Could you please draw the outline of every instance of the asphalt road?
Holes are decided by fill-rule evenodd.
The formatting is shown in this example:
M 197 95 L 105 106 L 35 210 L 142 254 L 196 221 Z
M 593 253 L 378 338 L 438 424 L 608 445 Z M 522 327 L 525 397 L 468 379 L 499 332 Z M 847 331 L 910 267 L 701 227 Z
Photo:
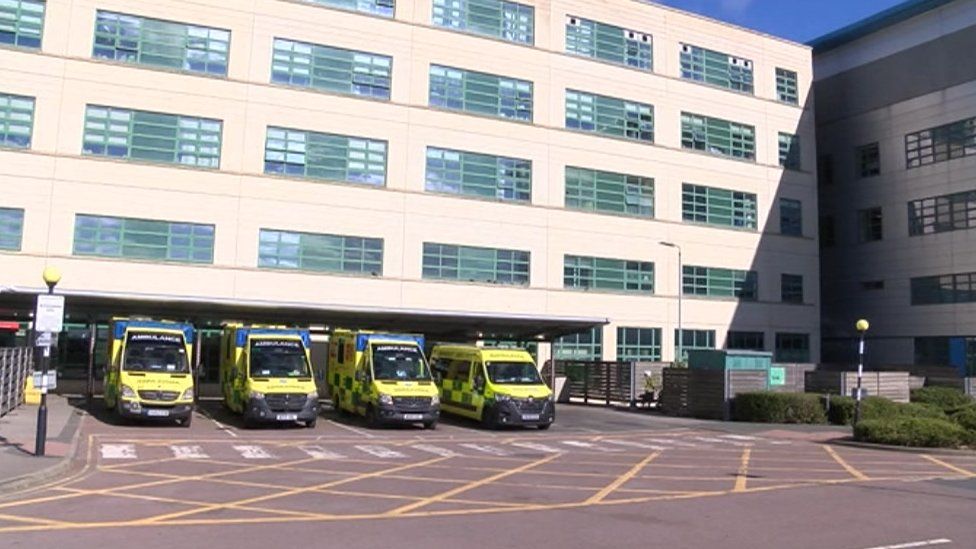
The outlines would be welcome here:
M 325 413 L 314 430 L 296 427 L 247 430 L 213 403 L 207 403 L 188 428 L 153 425 L 122 425 L 102 413 L 86 420 L 77 473 L 56 482 L 0 499 L 0 547 L 278 547 L 282 546 L 435 547 L 486 545 L 496 547 L 644 547 L 648 546 L 750 548 L 762 547 L 862 549 L 884 547 L 976 547 L 976 455 L 933 455 L 860 449 L 826 444 L 837 430 L 798 430 L 695 421 L 564 405 L 552 430 L 485 431 L 470 422 L 447 420 L 435 431 L 407 428 L 370 430 L 359 422 Z

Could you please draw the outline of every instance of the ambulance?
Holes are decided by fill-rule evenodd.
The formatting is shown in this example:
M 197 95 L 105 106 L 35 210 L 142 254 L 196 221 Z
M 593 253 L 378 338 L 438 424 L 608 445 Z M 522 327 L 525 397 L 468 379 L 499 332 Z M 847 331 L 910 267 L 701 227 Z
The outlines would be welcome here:
M 423 353 L 424 336 L 344 330 L 337 330 L 330 337 L 328 359 L 328 375 L 334 407 L 341 414 L 354 414 L 366 417 L 370 425 L 419 423 L 430 430 L 436 428 L 440 410 L 438 391 Z
M 194 382 L 192 372 L 192 358 L 194 335 L 194 328 L 191 324 L 145 319 L 113 318 L 109 323 L 108 346 L 108 362 L 105 368 L 103 384 L 104 401 L 107 408 L 115 411 L 120 418 L 175 421 L 186 428 L 191 425 L 194 400 Z
M 307 428 L 315 428 L 318 416 L 318 395 L 313 377 L 309 350 L 311 342 L 309 331 L 278 326 L 247 325 L 232 323 L 224 325 L 221 337 L 221 355 L 219 375 L 225 406 L 233 412 L 243 415 L 244 427 L 252 427 L 261 424 L 302 422 Z
M 508 425 L 517 426 L 534 426 L 540 429 L 548 429 L 555 420 L 555 403 L 553 393 L 543 381 L 537 367 L 529 353 L 521 349 L 506 349 L 456 345 L 435 345 L 431 353 L 431 363 L 441 394 L 441 405 L 445 412 L 477 420 L 490 429 Z

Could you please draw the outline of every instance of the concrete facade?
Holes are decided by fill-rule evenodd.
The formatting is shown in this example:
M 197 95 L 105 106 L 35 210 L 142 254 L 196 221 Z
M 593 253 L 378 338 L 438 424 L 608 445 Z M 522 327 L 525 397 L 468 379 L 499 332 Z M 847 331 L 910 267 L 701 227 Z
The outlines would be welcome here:
M 856 25 L 814 42 L 814 57 L 822 230 L 833 232 L 835 243 L 822 249 L 822 273 L 824 361 L 849 362 L 855 359 L 854 322 L 861 317 L 871 321 L 868 350 L 874 364 L 952 364 L 961 369 L 976 364 L 976 347 L 969 338 L 976 335 L 976 303 L 962 291 L 945 288 L 944 296 L 955 303 L 921 303 L 918 290 L 913 300 L 912 279 L 976 272 L 976 232 L 966 218 L 976 196 L 938 207 L 921 232 L 912 229 L 913 201 L 976 190 L 976 136 L 950 139 L 968 143 L 948 158 L 916 164 L 908 149 L 913 148 L 910 134 L 976 118 L 976 64 L 969 54 L 976 46 L 976 3 L 970 0 L 909 2 L 875 18 L 877 27 L 867 33 Z M 859 211 L 881 207 L 881 239 L 864 241 Z M 857 148 L 877 142 L 880 162 L 876 174 L 862 173 Z M 951 147 L 944 137 L 935 137 L 933 147 Z M 968 125 L 976 133 L 976 119 Z
M 615 359 L 617 326 L 663 328 L 662 359 L 673 359 L 678 312 L 678 274 L 675 250 L 658 244 L 667 240 L 682 246 L 684 264 L 758 271 L 758 301 L 685 296 L 682 314 L 685 329 L 712 329 L 721 348 L 729 329 L 765 333 L 765 347 L 772 352 L 777 332 L 810 334 L 810 361 L 819 361 L 819 294 L 811 49 L 668 8 L 625 0 L 603 2 L 526 0 L 535 9 L 535 42 L 528 46 L 433 26 L 430 0 L 398 0 L 392 20 L 303 1 L 48 0 L 41 49 L 0 48 L 0 92 L 36 97 L 31 148 L 0 150 L 0 206 L 25 210 L 22 246 L 0 254 L 2 284 L 20 291 L 38 291 L 43 266 L 55 263 L 64 273 L 61 292 L 111 297 L 229 303 L 237 301 L 319 309 L 328 324 L 330 308 L 355 307 L 452 311 L 490 315 L 568 316 L 610 319 L 603 331 L 603 358 Z M 220 167 L 210 170 L 82 155 L 85 105 L 101 105 L 217 119 L 223 122 Z M 231 32 L 228 76 L 212 77 L 92 58 L 96 9 L 225 29 Z M 388 140 L 386 184 L 380 187 L 264 174 L 265 139 L 268 125 Z M 75 214 L 89 214 L 214 224 L 213 264 L 166 263 L 73 255 Z M 379 101 L 270 84 L 272 41 L 278 37 L 393 56 L 391 100 Z M 258 232 L 262 228 L 383 238 L 382 276 L 357 276 L 257 268 Z M 428 145 L 532 160 L 531 203 L 517 204 L 425 192 L 425 150 Z M 532 81 L 534 114 L 531 124 L 432 108 L 428 101 L 428 73 L 431 63 Z M 530 251 L 530 283 L 525 287 L 430 280 L 421 277 L 424 241 Z M 654 219 L 643 219 L 565 209 L 564 169 L 568 165 L 654 177 Z M 653 145 L 565 129 L 564 118 L 566 88 L 653 104 L 655 137 Z M 573 15 L 650 34 L 653 38 L 653 73 L 566 54 L 566 16 Z M 566 254 L 655 262 L 654 295 L 564 289 L 563 258 Z M 682 222 L 683 181 L 757 194 L 758 230 L 728 229 Z M 681 149 L 681 113 L 685 111 L 756 126 L 755 163 Z M 740 93 L 681 79 L 679 61 L 680 43 L 688 43 L 748 59 L 754 63 L 755 94 Z M 801 170 L 785 170 L 778 165 L 778 132 L 797 134 L 802 142 Z M 780 235 L 779 198 L 802 201 L 803 236 Z M 776 102 L 776 67 L 798 73 L 799 106 Z M 803 304 L 781 302 L 780 274 L 803 275 Z

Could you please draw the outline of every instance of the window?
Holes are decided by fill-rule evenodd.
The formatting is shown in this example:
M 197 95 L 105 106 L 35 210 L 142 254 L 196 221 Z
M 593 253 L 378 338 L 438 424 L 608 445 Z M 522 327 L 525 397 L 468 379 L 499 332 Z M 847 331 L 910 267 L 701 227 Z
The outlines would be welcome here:
M 383 240 L 379 238 L 366 238 L 353 236 L 292 232 L 269 229 L 261 229 L 259 235 L 259 248 L 258 267 L 344 273 L 381 275 L 383 268 Z
M 653 70 L 652 37 L 648 34 L 622 28 L 573 16 L 567 16 L 566 31 L 566 50 L 570 53 L 648 71 Z
M 830 215 L 820 217 L 819 229 L 820 243 L 821 248 L 831 247 L 836 245 L 836 238 L 835 221 L 834 217 Z
M 918 305 L 964 303 L 976 302 L 976 272 L 951 274 L 915 278 L 911 278 L 911 305 Z
M 753 93 L 753 66 L 752 61 L 745 59 L 687 44 L 681 44 L 681 51 L 680 58 L 682 78 L 742 92 Z
M 652 143 L 654 139 L 654 123 L 653 106 L 609 97 L 571 90 L 566 90 L 566 128 Z
M 428 147 L 426 162 L 426 191 L 496 199 L 507 201 L 529 202 L 531 198 L 532 176 L 532 162 L 527 160 Z
M 780 198 L 780 231 L 782 235 L 797 236 L 802 236 L 802 205 L 801 201 L 792 199 Z
M 861 286 L 863 290 L 883 290 L 885 286 L 884 280 L 872 280 L 870 281 L 862 281 Z
M 93 57 L 120 61 L 136 64 L 163 67 L 185 71 L 223 76 L 227 74 L 230 32 L 225 30 L 97 10 L 94 40 Z
M 856 164 L 859 177 L 863 178 L 868 177 L 875 176 L 880 174 L 880 158 L 879 143 L 875 142 L 870 144 L 864 145 L 856 148 Z
M 976 190 L 915 200 L 908 203 L 908 212 L 909 232 L 910 236 L 916 236 L 976 228 Z
M 29 148 L 31 144 L 35 101 L 33 97 L 5 94 L 0 93 L 0 147 Z
M 755 194 L 685 183 L 682 186 L 682 217 L 684 221 L 720 226 L 755 229 L 757 225 L 757 203 Z
M 556 340 L 554 346 L 554 359 L 561 360 L 598 361 L 602 359 L 602 328 L 597 327 L 588 331 L 576 334 L 561 337 Z
M 716 155 L 751 160 L 755 161 L 755 130 L 753 126 L 746 125 L 715 118 L 682 112 L 682 148 L 703 151 Z
M 432 20 L 434 25 L 497 38 L 516 43 L 533 44 L 534 22 L 534 6 L 501 0 L 433 0 L 433 11 Z
M 594 170 L 567 166 L 565 170 L 565 195 L 566 208 L 588 211 L 632 215 L 651 218 L 654 214 L 654 178 Z
M 951 337 L 937 337 L 914 337 L 914 354 L 915 364 L 929 366 L 933 365 L 944 366 L 950 366 L 957 370 L 961 375 L 968 377 L 976 376 L 976 337 L 971 336 Z
M 830 186 L 834 184 L 834 176 L 833 159 L 832 155 L 826 154 L 828 155 L 822 155 L 818 157 L 818 186 Z
M 0 250 L 17 251 L 21 250 L 22 242 L 24 215 L 24 210 L 17 208 L 10 208 L 0 207 Z
M 726 348 L 732 350 L 751 350 L 762 351 L 765 349 L 764 342 L 764 332 L 740 331 L 730 331 L 727 333 Z
M 208 168 L 219 168 L 222 125 L 221 121 L 186 116 L 89 105 L 86 110 L 83 152 L 89 155 L 105 156 Z
M 976 117 L 974 117 L 908 134 L 905 138 L 906 150 L 906 164 L 909 169 L 921 166 L 950 160 L 976 154 Z
M 533 101 L 533 86 L 532 82 L 483 73 L 435 65 L 430 66 L 430 78 L 429 103 L 433 107 L 462 111 L 502 118 L 528 121 L 532 121 Z
M 794 170 L 801 170 L 801 157 L 799 136 L 780 132 L 778 136 L 779 165 L 787 169 Z
M 318 4 L 325 6 L 389 17 L 393 17 L 395 6 L 395 0 L 303 0 L 306 2 Z
M 40 48 L 44 21 L 45 2 L 41 0 L 2 0 L 0 4 L 0 44 L 4 44 L 29 48 Z
M 526 251 L 463 246 L 434 243 L 423 243 L 423 278 L 528 286 L 529 278 L 530 252 Z
M 796 105 L 798 104 L 798 80 L 796 72 L 780 68 L 776 68 L 776 88 L 778 101 Z
M 617 361 L 661 361 L 662 330 L 658 328 L 643 328 L 617 327 Z
M 265 156 L 265 174 L 279 174 L 325 180 L 367 184 L 380 186 L 385 185 L 387 142 L 367 138 L 328 134 L 299 130 L 268 127 Z
M 654 262 L 647 262 L 591 257 L 564 255 L 564 288 L 600 291 L 609 291 L 654 294 Z
M 98 216 L 77 214 L 75 220 L 74 245 L 73 255 L 95 256 L 192 263 L 213 263 L 215 225 L 114 217 Z
M 803 275 L 787 274 L 781 274 L 781 296 L 782 302 L 800 304 L 804 303 L 803 279 Z
M 779 363 L 806 363 L 810 362 L 810 353 L 809 334 L 791 333 L 776 333 L 774 360 Z
M 392 58 L 388 56 L 275 38 L 274 45 L 271 82 L 344 94 L 376 98 L 386 100 L 390 99 Z
M 883 236 L 882 212 L 882 208 L 878 207 L 873 208 L 858 210 L 859 234 L 859 242 L 863 243 L 882 240 Z
M 713 349 L 716 347 L 715 340 L 716 331 L 712 330 L 695 330 L 683 329 L 679 332 L 676 328 L 674 331 L 675 355 L 682 361 L 687 361 L 687 350 L 704 349 Z M 679 346 L 679 337 L 680 343 L 681 357 L 678 356 Z
M 712 297 L 732 297 L 744 300 L 758 300 L 758 277 L 756 272 L 697 266 L 683 266 L 683 294 Z

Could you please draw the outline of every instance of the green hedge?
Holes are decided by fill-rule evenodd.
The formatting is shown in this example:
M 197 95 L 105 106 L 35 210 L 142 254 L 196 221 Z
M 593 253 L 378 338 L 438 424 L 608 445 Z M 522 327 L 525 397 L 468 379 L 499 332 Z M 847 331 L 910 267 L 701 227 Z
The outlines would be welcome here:
M 819 424 L 826 423 L 827 418 L 823 408 L 820 403 L 820 396 L 813 394 L 795 393 L 752 392 L 738 394 L 735 398 L 733 405 L 733 420 L 738 421 L 766 423 L 796 423 Z
M 933 406 L 948 414 L 952 412 L 974 403 L 973 399 L 967 395 L 961 390 L 949 387 L 923 387 L 911 391 L 911 402 Z
M 875 443 L 904 446 L 927 447 L 957 447 L 967 443 L 971 440 L 970 433 L 962 427 L 948 420 L 926 417 L 897 417 L 888 419 L 880 419 L 862 420 L 854 428 L 854 440 Z
M 862 399 L 861 410 L 861 420 L 888 419 L 899 417 L 924 417 L 938 419 L 945 419 L 945 414 L 939 409 L 926 404 L 914 403 L 898 403 L 882 397 L 870 396 Z M 830 423 L 837 425 L 852 425 L 856 403 L 855 398 L 844 396 L 831 396 L 829 400 L 829 408 L 827 412 Z M 827 404 L 826 397 L 822 401 L 825 408 Z
M 970 431 L 972 435 L 976 438 L 976 404 L 971 404 L 956 410 L 950 415 L 950 419 L 962 427 Z

